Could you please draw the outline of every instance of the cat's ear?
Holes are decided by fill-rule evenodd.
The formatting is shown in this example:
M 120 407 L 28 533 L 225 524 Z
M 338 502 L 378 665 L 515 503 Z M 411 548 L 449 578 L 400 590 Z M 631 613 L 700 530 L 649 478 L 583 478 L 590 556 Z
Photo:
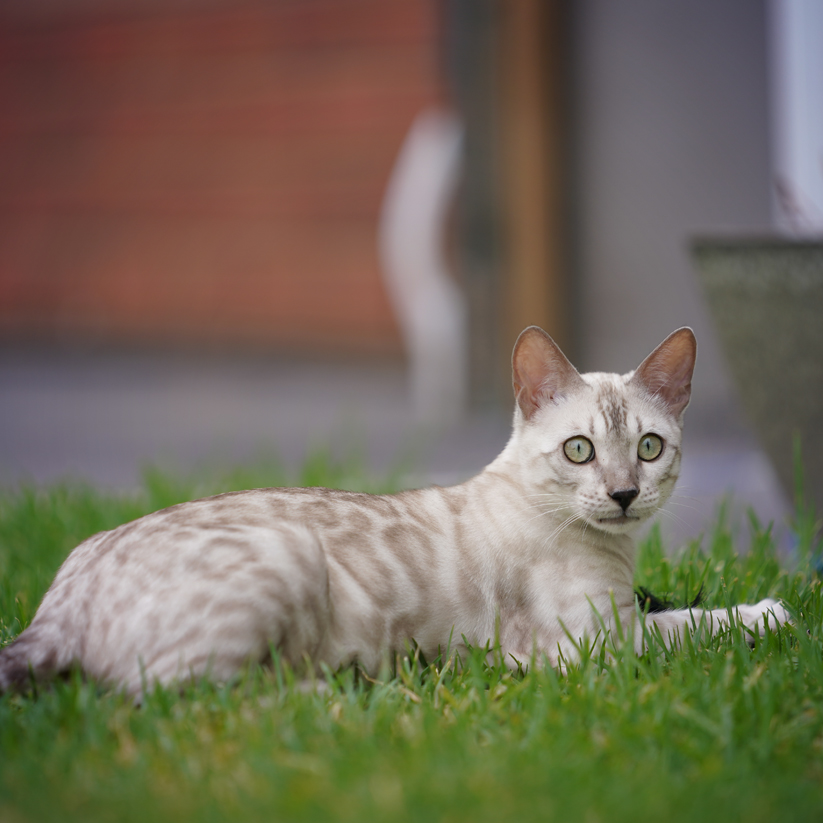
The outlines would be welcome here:
M 516 400 L 525 418 L 530 419 L 537 410 L 548 402 L 556 402 L 555 397 L 566 395 L 585 383 L 579 374 L 549 335 L 537 326 L 530 326 L 520 334 L 515 344 L 512 357 L 513 387 Z
M 630 383 L 640 384 L 651 394 L 662 399 L 675 417 L 679 418 L 689 403 L 691 391 L 691 380 L 695 364 L 697 344 L 693 331 L 686 326 L 672 333 L 645 359 L 632 376 Z

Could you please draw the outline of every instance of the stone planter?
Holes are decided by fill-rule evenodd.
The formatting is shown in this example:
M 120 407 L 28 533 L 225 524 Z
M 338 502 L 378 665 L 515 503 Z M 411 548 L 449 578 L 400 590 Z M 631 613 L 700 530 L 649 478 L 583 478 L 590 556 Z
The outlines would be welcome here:
M 692 246 L 692 253 L 717 332 L 745 411 L 790 500 L 794 499 L 793 434 L 800 434 L 807 496 L 816 503 L 818 512 L 823 514 L 823 240 L 742 239 L 697 239 Z

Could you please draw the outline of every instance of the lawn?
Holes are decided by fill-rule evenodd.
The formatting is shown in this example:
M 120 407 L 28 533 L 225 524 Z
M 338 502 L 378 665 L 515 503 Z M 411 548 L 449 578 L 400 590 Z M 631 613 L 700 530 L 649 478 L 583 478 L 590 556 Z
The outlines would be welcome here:
M 815 520 L 806 512 L 797 518 L 798 548 L 790 557 L 779 556 L 769 530 L 754 523 L 746 545 L 740 545 L 721 515 L 705 536 L 682 548 L 664 546 L 655 532 L 641 545 L 636 583 L 682 602 L 703 587 L 710 607 L 780 596 L 796 617 L 796 625 L 769 632 L 750 649 L 742 629 L 675 649 L 659 645 L 644 656 L 594 654 L 562 674 L 537 664 L 525 676 L 488 663 L 478 650 L 459 672 L 410 652 L 373 681 L 352 669 L 327 674 L 329 688 L 300 688 L 286 667 L 253 668 L 233 686 L 194 685 L 183 692 L 155 690 L 141 707 L 78 677 L 40 688 L 36 694 L 0 696 L 0 821 L 278 821 L 303 820 L 604 821 L 683 820 L 806 821 L 823 819 L 823 597 L 815 571 Z M 27 625 L 62 559 L 84 537 L 163 506 L 214 491 L 284 483 L 285 477 L 264 467 L 190 483 L 158 472 L 147 473 L 142 493 L 115 497 L 78 484 L 0 491 L 0 643 L 5 643 Z M 364 476 L 315 458 L 298 480 L 304 484 L 369 488 Z

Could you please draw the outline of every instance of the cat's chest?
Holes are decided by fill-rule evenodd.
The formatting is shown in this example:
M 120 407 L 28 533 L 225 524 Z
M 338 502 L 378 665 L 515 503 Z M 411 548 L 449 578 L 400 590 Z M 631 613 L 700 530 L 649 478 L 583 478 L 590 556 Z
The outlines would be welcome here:
M 503 624 L 510 621 L 537 629 L 544 627 L 557 628 L 559 620 L 568 625 L 589 622 L 594 610 L 605 616 L 611 613 L 612 598 L 620 605 L 631 599 L 633 580 L 631 560 L 619 551 L 587 547 L 573 552 L 557 552 L 529 562 L 513 563 L 502 569 L 494 582 L 492 600 Z

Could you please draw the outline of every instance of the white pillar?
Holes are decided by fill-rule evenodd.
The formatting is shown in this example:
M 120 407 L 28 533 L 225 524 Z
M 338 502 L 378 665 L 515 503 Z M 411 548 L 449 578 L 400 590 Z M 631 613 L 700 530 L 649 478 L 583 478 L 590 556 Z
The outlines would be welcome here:
M 409 360 L 410 391 L 415 417 L 422 424 L 441 428 L 458 422 L 465 412 L 468 374 L 468 321 L 466 299 L 449 269 L 445 248 L 447 219 L 455 197 L 462 159 L 462 128 L 456 116 L 450 112 L 429 110 L 417 117 L 401 149 L 385 193 L 379 228 L 379 250 L 385 283 L 403 336 Z

